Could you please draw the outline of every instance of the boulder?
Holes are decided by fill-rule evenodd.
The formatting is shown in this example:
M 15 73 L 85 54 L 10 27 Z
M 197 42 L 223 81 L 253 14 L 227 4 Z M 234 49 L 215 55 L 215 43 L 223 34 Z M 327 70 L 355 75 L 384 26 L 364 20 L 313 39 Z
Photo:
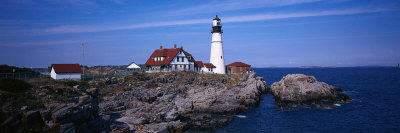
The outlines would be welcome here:
M 97 97 L 99 94 L 99 90 L 96 88 L 90 88 L 92 89 L 87 89 L 86 92 L 93 97 Z
M 29 111 L 24 114 L 24 122 L 26 126 L 24 126 L 28 129 L 26 130 L 37 132 L 42 132 L 44 124 L 42 117 L 39 111 L 35 110 L 37 111 Z
M 126 116 L 123 117 L 119 118 L 115 121 L 117 121 L 122 122 L 127 124 L 136 125 L 140 125 L 147 124 L 148 122 L 146 119 L 142 118 L 138 118 Z
M 278 106 L 282 106 L 296 104 L 301 104 L 313 102 L 323 102 L 332 103 L 345 100 L 347 99 L 343 99 L 349 97 L 340 89 L 331 85 L 329 85 L 323 82 L 319 82 L 314 76 L 310 76 L 302 74 L 289 74 L 284 77 L 278 82 L 273 83 L 271 86 L 271 91 L 274 96 L 276 102 Z

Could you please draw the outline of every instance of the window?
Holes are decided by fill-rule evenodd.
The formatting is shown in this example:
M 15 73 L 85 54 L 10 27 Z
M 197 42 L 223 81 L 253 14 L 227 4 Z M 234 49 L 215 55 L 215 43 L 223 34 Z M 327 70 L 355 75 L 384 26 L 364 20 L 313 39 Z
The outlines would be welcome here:
M 240 67 L 240 71 L 242 71 L 242 67 Z
M 184 57 L 182 57 L 182 62 L 184 62 Z
M 222 60 L 222 55 L 221 58 Z

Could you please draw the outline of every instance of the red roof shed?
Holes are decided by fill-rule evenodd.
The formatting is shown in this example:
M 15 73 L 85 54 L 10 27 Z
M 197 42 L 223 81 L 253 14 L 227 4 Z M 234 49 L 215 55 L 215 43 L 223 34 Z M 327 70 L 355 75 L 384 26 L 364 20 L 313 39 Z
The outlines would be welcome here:
M 240 62 L 234 62 L 234 63 L 227 65 L 226 68 L 228 74 L 243 74 L 248 72 L 251 71 L 250 65 Z
M 56 73 L 81 73 L 82 71 L 79 64 L 52 64 L 52 67 Z

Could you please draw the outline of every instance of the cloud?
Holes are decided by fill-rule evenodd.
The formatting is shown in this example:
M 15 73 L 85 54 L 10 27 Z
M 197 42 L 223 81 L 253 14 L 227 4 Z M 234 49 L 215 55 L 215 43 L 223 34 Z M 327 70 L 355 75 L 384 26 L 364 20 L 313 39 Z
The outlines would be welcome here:
M 229 0 L 227 1 L 213 1 L 209 3 L 205 4 L 177 10 L 175 10 L 167 12 L 167 14 L 184 15 L 190 14 L 194 14 L 210 12 L 219 12 L 236 10 L 245 9 L 257 8 L 268 7 L 285 6 L 299 4 L 315 2 L 322 1 L 320 0 L 266 0 L 262 1 L 252 0 Z
M 52 45 L 56 45 L 71 44 L 75 44 L 80 46 L 81 43 L 94 42 L 99 41 L 101 40 L 61 40 L 59 41 L 49 41 L 33 42 L 25 42 L 9 43 L 1 44 L 0 46 L 15 47 L 32 46 L 39 46 Z
M 282 19 L 293 18 L 312 17 L 323 16 L 342 15 L 351 15 L 356 14 L 371 13 L 384 11 L 385 10 L 377 9 L 373 10 L 357 9 L 351 9 L 347 10 L 343 10 L 323 11 L 315 12 L 301 13 L 281 14 L 269 14 L 271 13 L 263 14 L 247 15 L 241 16 L 229 17 L 224 19 L 225 24 L 226 23 L 237 22 L 258 21 L 267 20 Z
M 162 22 L 144 23 L 140 24 L 136 24 L 121 26 L 103 26 L 105 25 L 97 26 L 90 26 L 72 25 L 68 25 L 51 28 L 37 31 L 37 32 L 42 33 L 75 33 L 94 32 L 108 31 L 121 30 L 135 29 L 142 28 L 161 27 L 164 26 L 183 25 L 198 24 L 209 23 L 211 19 L 197 19 L 193 20 L 188 20 L 176 21 Z
M 122 4 L 126 1 L 122 0 L 109 0 L 112 2 L 118 4 Z
M 95 3 L 90 0 L 44 0 L 52 3 L 63 4 L 65 4 L 63 3 L 79 6 L 92 6 L 96 5 Z
M 183 20 L 177 21 L 155 22 L 144 23 L 138 24 L 134 24 L 122 26 L 98 25 L 97 26 L 81 25 L 67 25 L 35 31 L 38 33 L 50 34 L 71 33 L 77 33 L 96 32 L 109 31 L 122 30 L 126 30 L 144 28 L 160 27 L 167 26 L 185 25 L 202 24 L 206 24 L 211 22 L 210 18 L 205 19 L 201 19 Z M 268 13 L 258 14 L 237 16 L 229 17 L 223 17 L 223 23 L 248 22 L 253 21 L 260 21 L 280 19 L 298 18 L 307 17 L 329 16 L 336 15 L 348 15 L 370 13 L 386 11 L 379 9 L 350 9 L 348 10 L 342 10 L 320 11 L 313 12 L 295 13 L 278 14 Z

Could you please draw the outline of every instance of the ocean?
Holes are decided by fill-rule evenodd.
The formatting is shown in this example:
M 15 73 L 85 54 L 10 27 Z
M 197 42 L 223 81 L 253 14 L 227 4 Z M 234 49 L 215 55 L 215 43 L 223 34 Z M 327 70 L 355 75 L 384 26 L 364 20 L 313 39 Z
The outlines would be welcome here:
M 346 92 L 353 102 L 345 104 L 338 104 L 337 108 L 320 110 L 308 108 L 298 108 L 293 110 L 283 111 L 275 107 L 275 103 L 272 94 L 264 94 L 262 100 L 258 106 L 251 108 L 247 111 L 234 116 L 233 120 L 226 125 L 214 131 L 208 131 L 217 133 L 230 132 L 252 133 L 261 132 L 319 132 L 317 133 L 326 132 L 400 132 L 400 69 L 393 67 L 356 67 L 352 68 L 257 68 L 253 69 L 257 74 L 257 76 L 262 76 L 269 86 L 274 82 L 278 81 L 284 76 L 288 74 L 300 73 L 315 76 L 318 80 L 340 88 Z

